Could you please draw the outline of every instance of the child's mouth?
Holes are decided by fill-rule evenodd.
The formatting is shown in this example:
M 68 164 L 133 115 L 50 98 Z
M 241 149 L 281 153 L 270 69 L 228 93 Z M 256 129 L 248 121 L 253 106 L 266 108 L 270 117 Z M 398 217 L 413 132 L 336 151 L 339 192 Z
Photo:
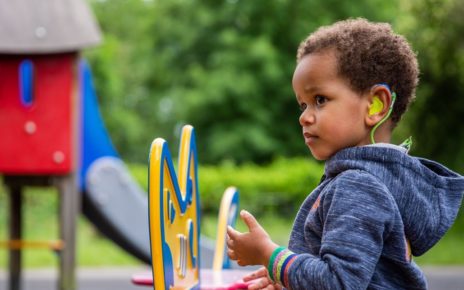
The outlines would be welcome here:
M 306 144 L 309 145 L 313 143 L 318 137 L 316 135 L 306 132 L 303 133 L 303 134 L 305 141 Z

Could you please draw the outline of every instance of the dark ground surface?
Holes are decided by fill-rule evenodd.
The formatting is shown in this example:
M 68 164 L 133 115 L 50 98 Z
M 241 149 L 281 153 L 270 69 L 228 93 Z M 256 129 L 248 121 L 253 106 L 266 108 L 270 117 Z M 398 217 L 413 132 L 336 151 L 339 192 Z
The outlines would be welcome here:
M 78 284 L 77 290 L 137 290 L 152 289 L 151 287 L 136 286 L 131 283 L 131 278 L 134 274 L 138 274 L 149 271 L 149 268 L 137 267 L 129 268 L 79 268 L 77 274 Z M 440 267 L 429 266 L 423 268 L 428 280 L 430 290 L 464 290 L 464 266 L 450 267 L 452 266 Z M 23 272 L 22 290 L 52 290 L 56 289 L 57 273 L 55 269 L 40 269 L 36 270 L 27 270 Z M 0 289 L 8 290 L 8 274 L 4 268 L 0 270 Z

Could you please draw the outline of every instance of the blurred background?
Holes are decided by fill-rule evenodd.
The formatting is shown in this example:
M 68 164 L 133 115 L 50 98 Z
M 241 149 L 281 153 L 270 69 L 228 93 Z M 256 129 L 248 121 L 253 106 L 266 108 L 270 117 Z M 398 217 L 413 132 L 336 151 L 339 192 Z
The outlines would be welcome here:
M 103 41 L 99 46 L 85 50 L 83 55 L 90 64 L 102 114 L 114 144 L 140 185 L 146 189 L 148 152 L 152 139 L 161 136 L 168 141 L 172 154 L 176 157 L 181 127 L 187 123 L 196 128 L 202 210 L 202 233 L 215 238 L 215 222 L 222 192 L 229 184 L 240 188 L 241 206 L 256 214 L 263 225 L 278 243 L 285 244 L 298 206 L 318 183 L 323 171 L 323 164 L 312 159 L 302 139 L 298 119 L 299 111 L 291 86 L 297 47 L 304 38 L 318 27 L 351 17 L 360 17 L 390 23 L 396 32 L 405 35 L 417 53 L 421 73 L 417 97 L 395 132 L 393 143 L 400 143 L 409 136 L 413 136 L 414 143 L 411 154 L 435 160 L 462 174 L 464 170 L 464 57 L 464 2 L 460 0 L 422 0 L 400 1 L 365 0 L 353 1 L 319 0 L 254 0 L 88 0 L 102 30 Z M 78 266 L 135 265 L 140 263 L 107 240 L 84 219 L 80 217 L 78 240 Z M 54 190 L 30 188 L 26 193 L 24 234 L 26 238 L 46 238 L 57 234 L 57 198 Z M 421 264 L 464 264 L 464 215 L 461 211 L 456 223 L 441 242 L 417 261 Z M 24 261 L 25 267 L 41 267 L 56 264 L 56 259 L 47 251 L 25 251 Z M 7 236 L 7 194 L 0 187 L 0 239 L 5 240 Z M 7 265 L 7 250 L 0 252 L 0 268 Z

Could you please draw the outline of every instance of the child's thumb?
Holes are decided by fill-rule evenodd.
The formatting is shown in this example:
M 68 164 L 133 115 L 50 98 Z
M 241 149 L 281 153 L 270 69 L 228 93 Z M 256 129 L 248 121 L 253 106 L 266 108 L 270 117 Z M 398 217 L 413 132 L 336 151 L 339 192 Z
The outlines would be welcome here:
M 252 214 L 245 210 L 240 211 L 240 215 L 242 219 L 245 223 L 249 229 L 251 231 L 252 231 L 257 228 L 259 228 L 261 227 L 257 221 Z

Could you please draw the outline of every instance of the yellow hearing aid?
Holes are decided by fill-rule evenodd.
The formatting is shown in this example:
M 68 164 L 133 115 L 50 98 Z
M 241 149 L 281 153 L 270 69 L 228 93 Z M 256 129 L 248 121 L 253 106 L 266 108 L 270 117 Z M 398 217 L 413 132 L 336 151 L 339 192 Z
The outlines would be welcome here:
M 382 101 L 380 100 L 378 96 L 374 96 L 373 98 L 373 102 L 369 109 L 369 116 L 376 114 L 382 111 L 384 107 L 384 105 Z
M 392 98 L 390 106 L 386 116 L 375 125 L 372 129 L 370 135 L 372 145 L 376 143 L 374 137 L 376 129 L 384 123 L 390 116 L 393 110 L 393 107 L 396 100 L 396 93 L 392 92 L 391 96 Z M 382 111 L 384 105 L 383 104 L 377 96 L 374 96 L 373 101 L 373 103 L 369 109 L 369 115 L 374 115 L 372 114 L 378 113 Z
M 375 145 L 375 137 L 374 137 L 376 129 L 384 123 L 390 116 L 393 110 L 394 105 L 397 97 L 395 92 L 391 92 L 391 102 L 387 113 L 386 116 L 375 125 L 371 130 L 370 135 L 371 143 Z M 369 109 L 369 116 L 373 115 L 382 111 L 384 107 L 384 105 L 381 101 L 378 96 L 374 96 L 373 98 L 373 102 L 370 108 Z M 407 151 L 409 151 L 412 145 L 412 137 L 409 137 L 408 139 L 403 142 L 400 146 L 406 148 Z M 390 87 L 386 84 L 382 83 L 377 85 L 381 85 L 385 86 L 390 92 Z

